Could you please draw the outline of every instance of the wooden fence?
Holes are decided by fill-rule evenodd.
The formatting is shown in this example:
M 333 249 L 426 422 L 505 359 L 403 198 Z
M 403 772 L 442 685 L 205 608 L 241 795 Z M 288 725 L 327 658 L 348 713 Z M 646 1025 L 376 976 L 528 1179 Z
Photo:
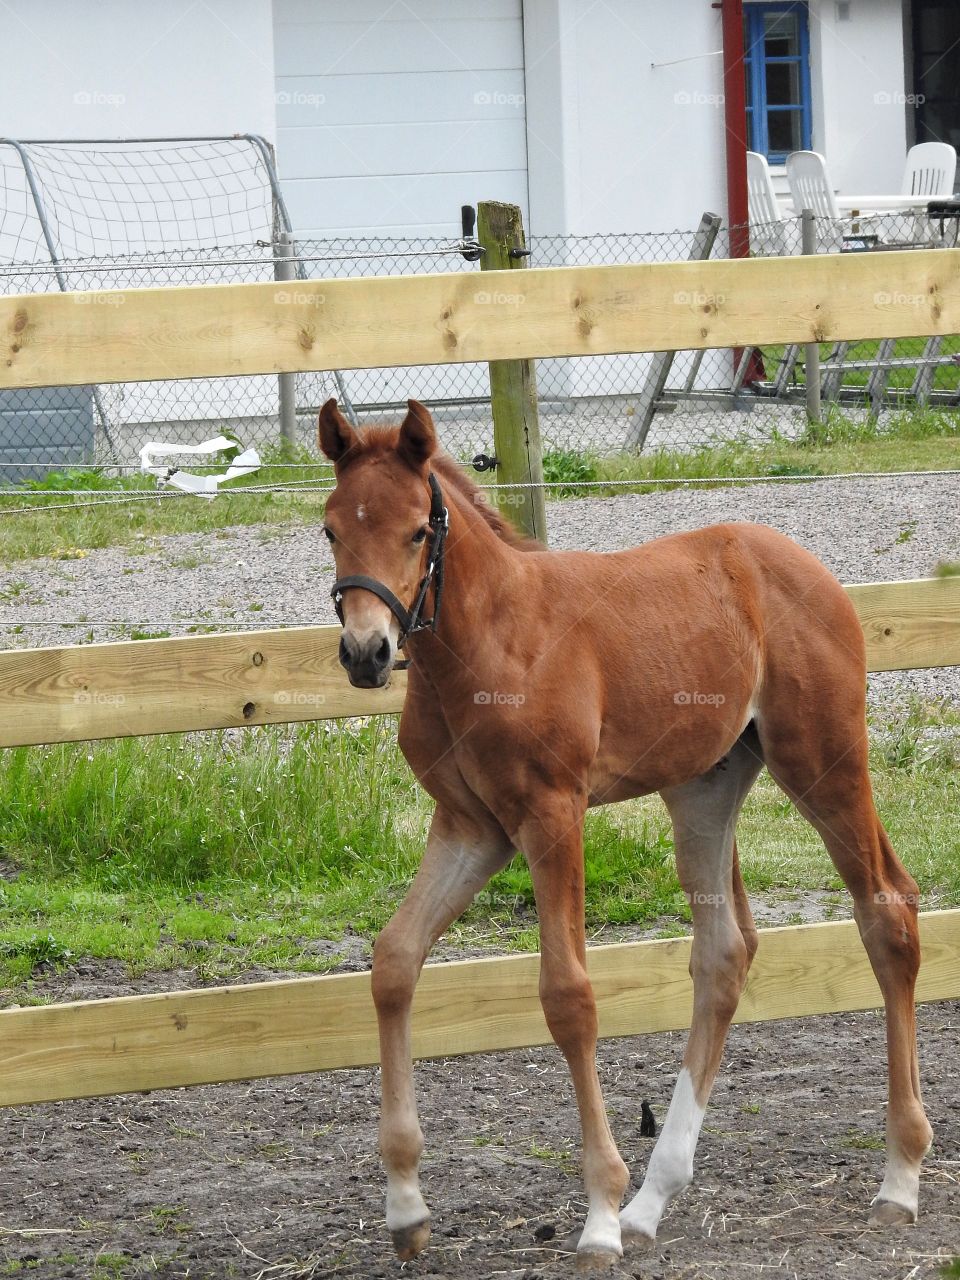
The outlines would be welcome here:
M 954 334 L 960 332 L 960 249 L 498 271 L 414 276 L 298 281 L 295 288 L 262 283 L 83 293 L 53 293 L 0 298 L 0 388 L 430 364 Z
M 507 310 L 478 300 L 476 278 L 460 275 L 308 282 L 280 298 L 271 284 L 0 298 L 0 387 L 10 387 L 404 364 L 955 333 L 960 330 L 960 249 L 836 257 L 524 271 L 522 292 Z M 377 1052 L 368 974 L 351 974 L 0 1012 L 0 1106 L 371 1063 Z M 0 747 L 395 712 L 403 706 L 403 675 L 384 691 L 352 690 L 336 663 L 337 628 L 315 628 L 0 652 Z M 543 1044 L 548 1037 L 537 997 L 538 956 L 516 956 L 427 966 L 415 999 L 413 1043 L 419 1057 Z M 879 994 L 852 922 L 762 930 L 760 947 L 737 1018 L 751 1021 L 878 1006 Z M 960 578 L 849 586 L 864 628 L 871 671 L 960 665 Z M 690 1018 L 689 938 L 590 949 L 603 1036 L 686 1027 Z M 960 997 L 960 911 L 923 914 L 920 1000 Z M 498 272 L 483 277 L 484 296 L 496 295 Z M 517 273 L 503 273 L 502 289 L 517 292 Z

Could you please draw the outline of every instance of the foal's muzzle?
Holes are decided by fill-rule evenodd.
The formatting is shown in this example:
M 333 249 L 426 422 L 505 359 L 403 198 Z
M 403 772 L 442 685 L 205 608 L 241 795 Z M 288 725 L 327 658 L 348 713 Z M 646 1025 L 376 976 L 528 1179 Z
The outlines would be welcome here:
M 380 688 L 387 682 L 395 655 L 394 647 L 389 635 L 377 632 L 359 636 L 345 629 L 341 636 L 339 648 L 339 661 L 346 671 L 351 684 L 363 688 Z

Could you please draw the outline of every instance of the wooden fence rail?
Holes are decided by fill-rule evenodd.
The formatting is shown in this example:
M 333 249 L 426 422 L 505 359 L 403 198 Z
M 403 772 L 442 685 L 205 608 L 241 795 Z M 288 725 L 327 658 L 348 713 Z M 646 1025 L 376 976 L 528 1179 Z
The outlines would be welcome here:
M 948 334 L 960 333 L 960 249 L 538 269 L 513 271 L 325 280 L 16 296 L 0 298 L 0 388 L 431 364 Z
M 339 626 L 314 627 L 0 652 L 0 747 L 322 719 L 401 711 L 406 685 L 405 673 L 396 673 L 384 691 L 351 688 L 338 662 Z M 876 671 L 960 665 L 960 577 L 848 586 L 866 635 L 869 670 Z
M 0 1106 L 376 1064 L 378 1057 L 375 1016 L 367 972 L 12 1010 L 0 1013 Z M 427 965 L 413 1001 L 413 1051 L 420 1058 L 504 1050 L 550 1042 L 538 997 L 539 954 Z M 761 930 L 759 948 L 735 1019 L 741 1023 L 879 1007 L 881 998 L 853 921 Z M 690 937 L 589 948 L 588 967 L 596 995 L 602 1037 L 622 1036 L 687 1027 L 692 1013 L 692 983 L 688 973 Z M 960 911 L 921 914 L 922 961 L 917 991 L 919 1001 L 956 997 L 960 967 Z

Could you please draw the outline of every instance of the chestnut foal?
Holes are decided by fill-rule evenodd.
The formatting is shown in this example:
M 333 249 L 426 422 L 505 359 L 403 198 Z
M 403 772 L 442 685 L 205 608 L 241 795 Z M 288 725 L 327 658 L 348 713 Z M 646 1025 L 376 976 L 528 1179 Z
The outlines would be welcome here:
M 410 1042 L 410 1010 L 415 984 L 431 945 L 518 849 L 532 874 L 541 929 L 541 998 L 549 1029 L 569 1064 L 581 1117 L 588 1212 L 577 1259 L 586 1270 L 615 1263 L 625 1243 L 652 1243 L 665 1207 L 690 1181 L 702 1117 L 758 939 L 736 857 L 735 824 L 742 803 L 763 765 L 819 833 L 854 899 L 856 921 L 885 1000 L 889 1075 L 886 1172 L 870 1218 L 874 1224 L 902 1224 L 916 1218 L 920 1164 L 932 1138 L 919 1093 L 913 990 L 919 962 L 916 885 L 898 859 L 875 812 L 867 766 L 864 639 L 857 617 L 841 585 L 815 557 L 767 526 L 728 524 L 667 537 L 621 553 L 552 552 L 517 537 L 449 457 L 438 453 L 431 415 L 414 400 L 401 427 L 356 433 L 329 400 L 319 416 L 319 443 L 335 465 L 337 483 L 325 511 L 338 576 L 334 594 L 343 624 L 340 659 L 355 686 L 384 686 L 405 640 L 411 668 L 399 735 L 402 752 L 436 804 L 424 858 L 405 899 L 375 944 L 372 983 L 379 1023 L 382 1071 L 381 1149 L 387 1177 L 386 1222 L 401 1259 L 419 1254 L 429 1238 L 429 1214 L 417 1181 L 423 1141 L 415 1102 Z M 588 807 L 657 791 L 672 816 L 679 876 L 693 913 L 694 1014 L 679 1079 L 640 1191 L 620 1212 L 629 1177 L 609 1129 L 596 1069 L 597 1016 L 585 965 L 582 823 Z

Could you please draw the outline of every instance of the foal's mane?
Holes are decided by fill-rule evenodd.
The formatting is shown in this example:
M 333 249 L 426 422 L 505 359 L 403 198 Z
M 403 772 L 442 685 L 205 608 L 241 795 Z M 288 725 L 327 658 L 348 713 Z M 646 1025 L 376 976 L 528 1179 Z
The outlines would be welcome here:
M 430 459 L 430 468 L 437 476 L 445 492 L 452 489 L 475 511 L 479 514 L 500 540 L 522 551 L 545 551 L 547 547 L 538 540 L 523 535 L 493 506 L 482 487 L 471 480 L 459 463 L 443 450 L 437 450 Z M 364 431 L 362 437 L 362 454 L 385 454 L 397 449 L 400 431 L 398 427 L 372 427 Z

